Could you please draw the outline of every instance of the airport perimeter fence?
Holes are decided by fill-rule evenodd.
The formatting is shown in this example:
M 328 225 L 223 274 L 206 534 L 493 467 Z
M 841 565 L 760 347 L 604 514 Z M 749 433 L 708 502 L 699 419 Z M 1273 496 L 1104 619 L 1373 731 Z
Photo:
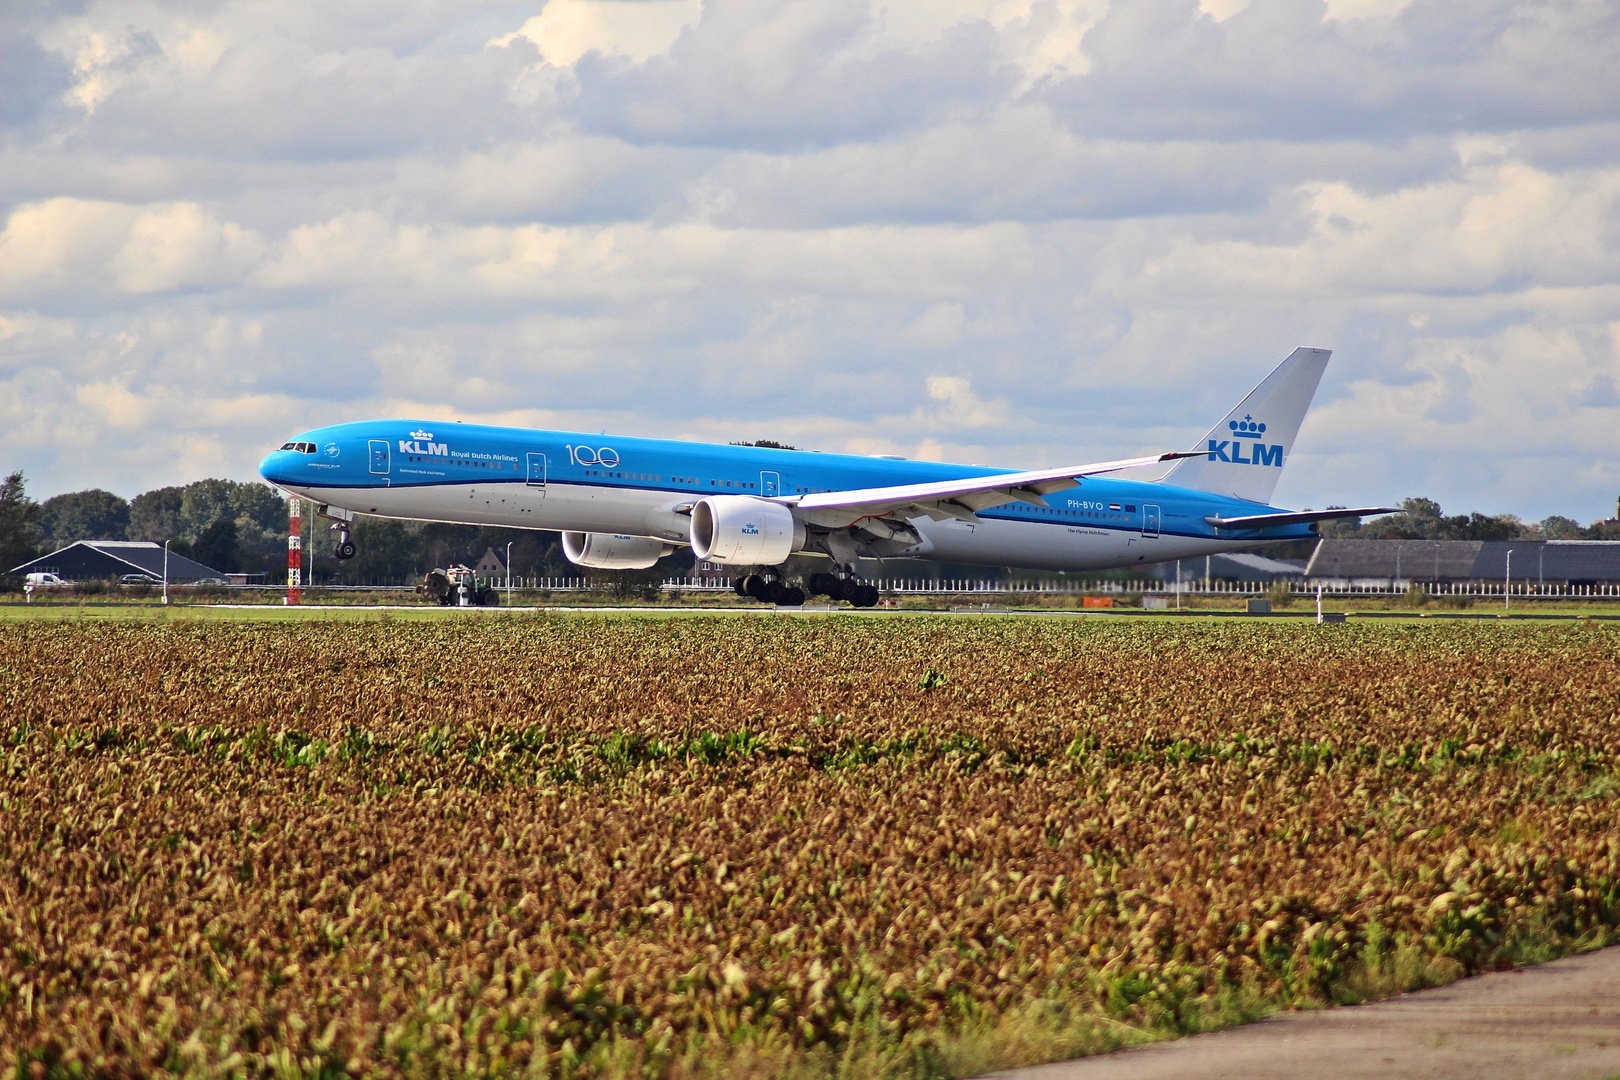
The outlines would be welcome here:
M 1539 583 L 1534 581 L 1492 582 L 1427 582 L 1411 579 L 1341 579 L 1256 581 L 1194 580 L 1087 580 L 1037 581 L 958 578 L 879 578 L 870 580 L 887 596 L 953 595 L 1018 596 L 1136 595 L 1253 598 L 1272 596 L 1274 588 L 1287 587 L 1294 598 L 1312 598 L 1320 587 L 1323 597 L 1406 597 L 1414 586 L 1433 598 L 1509 598 L 1577 600 L 1620 600 L 1620 584 L 1606 583 L 1587 584 Z M 560 594 L 602 592 L 603 582 L 582 577 L 513 576 L 509 587 L 514 591 Z M 667 577 L 658 584 L 659 591 L 690 594 L 721 594 L 735 591 L 729 577 Z M 311 582 L 304 587 L 341 591 L 412 592 L 413 583 L 392 579 L 361 583 Z M 231 590 L 285 591 L 284 584 L 230 585 Z M 503 576 L 479 579 L 485 585 L 505 592 L 508 582 Z

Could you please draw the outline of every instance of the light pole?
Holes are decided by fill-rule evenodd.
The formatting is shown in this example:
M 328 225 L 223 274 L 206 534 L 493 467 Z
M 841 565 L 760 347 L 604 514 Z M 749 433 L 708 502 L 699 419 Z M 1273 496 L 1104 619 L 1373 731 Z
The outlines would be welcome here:
M 512 542 L 509 542 L 506 547 L 506 574 L 507 600 L 509 609 L 512 603 L 512 594 L 511 552 Z
M 163 585 L 162 605 L 167 605 L 169 602 L 168 591 L 169 543 L 172 541 L 165 539 L 164 544 Z
M 1506 570 L 1504 584 L 1504 609 L 1508 608 L 1510 604 L 1511 572 L 1511 559 L 1514 549 L 1509 549 L 1506 554 Z

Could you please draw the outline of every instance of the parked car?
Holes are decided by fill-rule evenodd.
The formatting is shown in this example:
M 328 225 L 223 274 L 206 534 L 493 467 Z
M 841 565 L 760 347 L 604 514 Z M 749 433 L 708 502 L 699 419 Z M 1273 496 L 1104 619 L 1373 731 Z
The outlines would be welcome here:
M 156 584 L 160 583 L 160 579 L 144 573 L 132 573 L 121 576 L 120 584 L 125 585 L 143 585 Z
M 69 583 L 54 573 L 46 572 L 34 572 L 26 575 L 25 584 L 39 588 L 43 587 L 64 586 Z
M 205 577 L 196 580 L 194 584 L 200 586 L 224 586 L 228 585 L 227 579 L 216 577 Z

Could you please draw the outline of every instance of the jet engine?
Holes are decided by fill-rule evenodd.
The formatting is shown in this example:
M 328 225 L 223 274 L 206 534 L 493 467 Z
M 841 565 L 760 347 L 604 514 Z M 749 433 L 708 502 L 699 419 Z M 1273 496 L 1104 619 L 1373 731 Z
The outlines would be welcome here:
M 673 552 L 674 545 L 652 537 L 597 533 L 563 532 L 562 539 L 564 552 L 569 561 L 577 565 L 591 568 L 615 570 L 645 569 L 653 566 L 660 558 Z
M 805 546 L 806 534 L 804 526 L 785 505 L 757 497 L 742 495 L 717 495 L 702 499 L 694 507 L 691 515 L 690 538 L 696 559 L 727 565 L 778 565 Z

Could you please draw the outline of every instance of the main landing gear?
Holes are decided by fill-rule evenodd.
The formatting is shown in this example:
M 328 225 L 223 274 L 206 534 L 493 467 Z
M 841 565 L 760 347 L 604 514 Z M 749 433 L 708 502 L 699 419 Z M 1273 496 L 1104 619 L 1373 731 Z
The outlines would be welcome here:
M 855 575 L 852 568 L 840 566 L 837 573 L 818 573 L 810 575 L 806 581 L 809 595 L 825 595 L 836 601 L 846 601 L 858 608 L 875 607 L 881 597 L 877 587 L 863 581 Z M 733 580 L 733 586 L 738 596 L 756 599 L 766 603 L 788 606 L 802 605 L 807 597 L 805 589 L 789 586 L 774 575 L 749 574 Z
M 818 573 L 810 576 L 807 582 L 812 594 L 823 594 L 833 599 L 846 601 L 857 607 L 875 607 L 881 597 L 877 587 L 862 581 L 851 573 L 834 574 Z
M 781 580 L 756 574 L 750 574 L 733 580 L 734 589 L 739 596 L 750 597 L 766 603 L 787 606 L 798 606 L 803 604 L 806 598 L 804 591 L 797 587 L 786 586 Z

